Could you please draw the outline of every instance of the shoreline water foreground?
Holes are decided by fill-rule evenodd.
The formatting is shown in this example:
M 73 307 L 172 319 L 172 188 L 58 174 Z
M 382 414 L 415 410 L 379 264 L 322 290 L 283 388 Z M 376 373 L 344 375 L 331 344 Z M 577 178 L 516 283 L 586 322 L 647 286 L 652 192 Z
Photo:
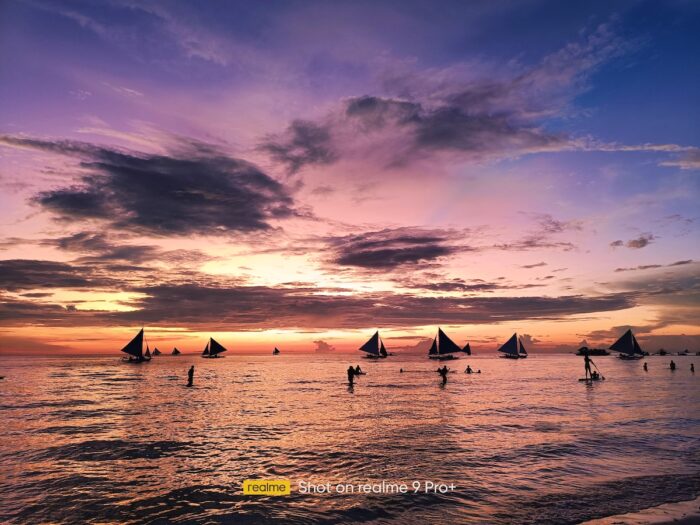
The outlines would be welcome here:
M 580 525 L 693 525 L 700 525 L 700 496 L 692 500 L 664 504 L 644 509 L 639 511 L 610 516 L 603 518 L 582 522 Z

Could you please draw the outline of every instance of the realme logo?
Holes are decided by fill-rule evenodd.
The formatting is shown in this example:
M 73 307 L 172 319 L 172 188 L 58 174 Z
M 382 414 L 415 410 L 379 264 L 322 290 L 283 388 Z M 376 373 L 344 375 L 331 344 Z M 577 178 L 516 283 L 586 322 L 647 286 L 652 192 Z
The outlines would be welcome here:
M 259 480 L 249 479 L 243 481 L 243 493 L 246 495 L 262 495 L 271 496 L 290 495 L 291 491 L 291 484 L 290 480 Z

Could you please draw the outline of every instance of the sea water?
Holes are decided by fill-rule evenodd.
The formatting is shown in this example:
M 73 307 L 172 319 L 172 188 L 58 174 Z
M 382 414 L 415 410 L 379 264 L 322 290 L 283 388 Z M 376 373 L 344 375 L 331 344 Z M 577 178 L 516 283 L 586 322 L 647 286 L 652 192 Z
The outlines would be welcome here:
M 691 361 L 700 367 L 700 357 L 673 357 L 679 368 L 673 373 L 668 368 L 671 357 L 648 357 L 649 371 L 644 373 L 641 361 L 625 362 L 612 357 L 593 358 L 607 380 L 588 385 L 577 380 L 583 376 L 583 359 L 572 355 L 533 355 L 525 360 L 505 360 L 489 354 L 446 363 L 454 372 L 443 387 L 435 363 L 422 356 L 396 356 L 380 361 L 361 360 L 358 355 L 328 354 L 238 356 L 229 354 L 225 359 L 205 360 L 195 356 L 160 356 L 143 365 L 122 364 L 117 357 L 1 358 L 0 385 L 0 522 L 19 523 L 468 523 L 572 523 L 694 497 L 700 493 L 700 375 L 689 372 Z M 290 480 L 290 496 L 244 495 L 241 487 L 246 479 Z M 359 363 L 367 373 L 348 388 L 346 369 Z M 194 388 L 186 388 L 187 369 L 195 364 Z M 325 492 L 300 491 L 300 487 L 329 486 Z M 354 490 L 364 485 L 389 487 L 393 490 Z M 482 374 L 463 374 L 468 363 Z

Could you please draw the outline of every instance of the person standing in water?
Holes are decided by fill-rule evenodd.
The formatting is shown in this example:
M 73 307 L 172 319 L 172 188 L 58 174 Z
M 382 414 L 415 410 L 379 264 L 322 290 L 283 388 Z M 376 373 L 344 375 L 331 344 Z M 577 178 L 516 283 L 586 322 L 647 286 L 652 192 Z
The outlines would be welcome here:
M 648 366 L 646 362 L 643 364 L 643 368 L 646 373 L 648 370 Z
M 195 365 L 192 365 L 189 370 L 188 373 L 188 380 L 187 387 L 191 387 L 193 386 L 194 366 Z
M 690 368 L 691 373 L 694 373 L 695 372 L 694 363 L 691 363 Z
M 468 365 L 465 371 L 468 374 L 472 374 L 473 372 L 472 368 Z
M 442 366 L 444 367 L 438 369 L 438 373 L 441 375 L 442 379 L 442 385 L 445 385 L 447 381 L 447 377 L 448 369 L 446 366 Z
M 348 380 L 349 386 L 353 386 L 354 382 L 355 369 L 351 366 L 350 365 L 347 371 Z
M 361 375 L 363 373 L 360 367 L 360 365 L 357 365 L 355 368 L 355 374 L 357 375 Z
M 585 378 L 588 379 L 588 378 L 593 379 L 593 375 L 591 367 L 592 360 L 590 358 L 587 350 L 584 350 L 584 358 L 585 374 Z
M 671 360 L 670 365 L 670 369 L 673 371 L 675 371 L 676 367 L 675 361 Z

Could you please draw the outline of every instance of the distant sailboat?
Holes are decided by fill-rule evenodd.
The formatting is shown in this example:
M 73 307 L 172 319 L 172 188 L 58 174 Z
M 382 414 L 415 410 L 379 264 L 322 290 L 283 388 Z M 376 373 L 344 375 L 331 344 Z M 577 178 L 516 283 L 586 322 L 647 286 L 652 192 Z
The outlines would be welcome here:
M 619 353 L 618 358 L 625 360 L 635 360 L 643 358 L 645 354 L 642 350 L 630 328 L 613 344 L 608 348 Z
M 365 358 L 372 359 L 380 359 L 385 358 L 390 355 L 387 351 L 379 335 L 379 331 L 376 331 L 365 344 L 358 349 L 366 353 Z
M 138 333 L 121 351 L 129 355 L 129 358 L 123 358 L 124 362 L 137 363 L 141 363 L 146 361 L 150 361 L 150 352 L 147 352 L 144 356 L 143 349 L 144 330 L 142 328 Z
M 446 360 L 458 359 L 458 357 L 452 354 L 466 351 L 468 348 L 470 353 L 469 344 L 463 349 L 456 344 L 439 328 L 437 336 L 434 339 L 427 356 L 431 359 Z
M 498 351 L 504 353 L 500 357 L 504 358 L 517 359 L 527 358 L 527 352 L 521 340 L 518 339 L 517 334 L 514 333 L 511 338 L 498 349 Z
M 202 358 L 214 358 L 225 357 L 220 355 L 222 353 L 228 350 L 212 338 L 210 338 L 202 354 Z
M 154 348 L 153 354 L 154 356 L 161 355 L 162 353 L 161 351 L 156 348 L 158 347 Z
M 172 349 L 171 355 L 176 356 L 181 354 L 181 353 L 176 347 Z
M 273 351 L 273 355 L 279 355 L 281 353 L 279 349 L 276 346 Z

